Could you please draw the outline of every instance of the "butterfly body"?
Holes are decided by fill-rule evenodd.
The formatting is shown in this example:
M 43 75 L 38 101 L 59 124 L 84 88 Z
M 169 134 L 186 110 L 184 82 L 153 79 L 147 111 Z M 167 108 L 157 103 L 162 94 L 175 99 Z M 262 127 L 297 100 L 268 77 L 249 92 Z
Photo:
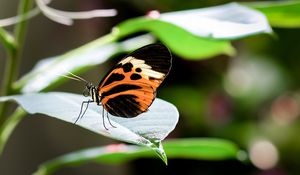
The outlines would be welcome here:
M 98 86 L 96 87 L 91 84 L 87 84 L 85 89 L 89 91 L 89 95 L 93 98 L 91 102 L 95 102 L 99 105 L 102 105 L 105 110 L 112 115 L 119 117 L 131 118 L 135 117 L 144 112 L 146 112 L 156 97 L 156 91 L 171 69 L 172 59 L 171 54 L 167 47 L 161 44 L 150 44 L 139 49 L 130 54 L 123 59 L 108 72 L 100 82 Z

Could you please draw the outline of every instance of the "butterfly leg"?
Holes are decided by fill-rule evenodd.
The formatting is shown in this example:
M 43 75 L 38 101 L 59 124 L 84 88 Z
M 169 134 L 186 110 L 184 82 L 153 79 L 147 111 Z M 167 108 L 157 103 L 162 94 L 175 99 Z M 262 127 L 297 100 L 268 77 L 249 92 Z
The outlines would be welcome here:
M 80 118 L 81 119 L 82 119 L 87 110 L 90 103 L 94 101 L 90 100 L 88 102 L 87 100 L 87 105 L 83 113 Z
M 94 102 L 91 100 L 87 100 L 89 101 L 84 101 L 82 102 L 80 112 L 75 122 L 74 123 L 74 124 L 78 123 L 76 122 L 83 117 L 89 105 L 89 103 Z M 87 105 L 82 115 L 82 112 L 83 106 L 86 102 L 87 104 Z
M 106 112 L 106 118 L 107 118 L 110 125 L 114 128 L 117 128 L 113 125 L 112 124 L 108 116 L 108 112 L 103 109 L 105 108 L 103 106 L 102 110 L 102 115 L 103 125 L 106 130 L 108 130 L 108 129 L 105 124 L 104 113 Z M 98 106 L 102 106 L 101 104 Z
M 116 128 L 116 126 L 112 125 L 112 124 L 108 116 L 108 112 L 106 110 L 106 116 L 110 125 L 114 128 Z
M 104 113 L 104 106 L 102 109 L 102 117 L 103 125 L 106 130 L 107 130 L 109 129 L 105 126 Z

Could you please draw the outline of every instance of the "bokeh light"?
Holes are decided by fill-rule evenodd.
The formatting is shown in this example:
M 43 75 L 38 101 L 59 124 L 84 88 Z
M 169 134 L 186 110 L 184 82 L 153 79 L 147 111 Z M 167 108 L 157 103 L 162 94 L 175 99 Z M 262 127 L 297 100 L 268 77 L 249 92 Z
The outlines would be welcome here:
M 241 56 L 241 57 L 234 59 L 231 64 L 229 68 L 228 73 L 225 78 L 224 85 L 225 90 L 232 96 L 238 98 L 244 99 L 250 102 L 257 102 L 268 98 L 276 93 L 281 89 L 284 84 L 281 75 L 280 70 L 275 64 L 270 61 L 266 59 L 261 59 L 253 57 L 254 58 L 248 58 L 248 56 Z
M 296 100 L 291 96 L 284 95 L 279 97 L 272 103 L 271 110 L 271 115 L 275 122 L 281 125 L 285 125 L 290 123 L 294 121 L 299 115 L 299 105 Z
M 151 10 L 153 11 L 149 11 L 147 14 L 147 18 L 148 17 L 155 19 L 160 17 L 160 12 L 157 10 Z
M 250 147 L 250 152 L 249 150 L 250 158 L 251 162 L 257 167 L 260 169 L 265 170 L 270 169 L 276 166 L 277 163 L 279 158 L 277 149 L 273 143 L 267 140 L 256 140 Z

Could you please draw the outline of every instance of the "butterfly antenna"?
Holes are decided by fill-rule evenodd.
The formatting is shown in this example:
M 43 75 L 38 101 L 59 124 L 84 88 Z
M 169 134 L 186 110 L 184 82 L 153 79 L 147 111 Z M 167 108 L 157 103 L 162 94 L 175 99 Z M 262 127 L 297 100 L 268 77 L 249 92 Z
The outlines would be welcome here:
M 83 81 L 81 79 L 74 77 L 69 76 L 64 74 L 54 73 L 54 74 L 58 76 L 63 77 L 74 80 L 79 81 Z M 53 74 L 53 72 L 49 72 L 49 74 Z
M 67 72 L 75 78 L 76 78 L 87 83 L 90 83 L 88 81 L 81 77 L 76 75 L 71 72 L 67 71 Z
M 67 76 L 69 75 L 57 74 L 60 76 L 74 80 L 78 81 L 82 81 L 81 80 L 75 77 Z

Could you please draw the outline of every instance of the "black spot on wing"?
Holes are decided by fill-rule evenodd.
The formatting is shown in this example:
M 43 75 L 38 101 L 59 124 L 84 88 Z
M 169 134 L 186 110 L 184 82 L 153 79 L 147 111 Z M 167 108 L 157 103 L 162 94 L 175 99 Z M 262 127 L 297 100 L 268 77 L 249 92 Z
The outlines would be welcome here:
M 138 80 L 142 78 L 142 76 L 138 74 L 135 73 L 131 75 L 130 78 L 132 80 Z
M 107 91 L 102 93 L 103 94 L 100 94 L 102 97 L 103 98 L 108 96 L 114 94 L 122 92 L 129 90 L 141 89 L 142 87 L 136 85 L 130 84 L 119 84 L 121 85 L 117 85 Z
M 135 71 L 139 73 L 143 71 L 142 70 L 141 68 L 136 68 Z
M 103 86 L 109 85 L 110 84 L 116 81 L 120 81 L 124 79 L 126 77 L 122 74 L 114 73 L 112 73 L 107 79 L 104 84 Z
M 110 98 L 105 105 L 107 108 L 109 113 L 115 116 L 130 118 L 135 117 L 143 112 L 145 112 L 140 109 L 139 103 L 134 99 L 137 99 L 138 97 L 134 95 L 129 95 L 120 95 L 113 98 Z
M 131 71 L 133 66 L 132 63 L 125 63 L 122 67 L 124 72 L 126 73 Z
M 165 46 L 161 44 L 150 44 L 139 49 L 128 55 L 137 59 L 144 60 L 145 60 L 145 64 L 146 64 L 152 67 L 153 70 L 156 71 L 163 73 L 167 75 L 171 67 L 172 61 L 172 57 L 170 52 L 168 48 Z

